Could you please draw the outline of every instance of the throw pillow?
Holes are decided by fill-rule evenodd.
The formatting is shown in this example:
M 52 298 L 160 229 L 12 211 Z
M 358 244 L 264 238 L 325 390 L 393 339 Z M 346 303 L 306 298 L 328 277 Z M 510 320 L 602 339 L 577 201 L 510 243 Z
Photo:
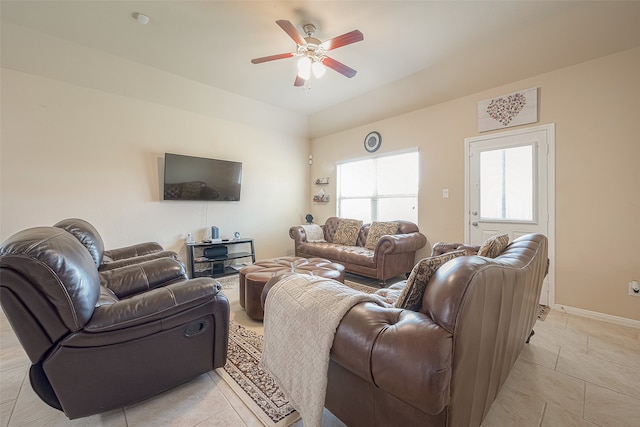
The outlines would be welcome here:
M 373 222 L 370 227 L 368 232 L 365 247 L 374 251 L 380 238 L 385 235 L 392 235 L 397 234 L 398 230 L 399 223 L 395 222 Z
M 321 242 L 325 242 L 323 230 L 321 226 L 316 224 L 301 225 L 305 231 L 307 239 L 307 242 L 314 243 Z
M 407 309 L 414 311 L 418 311 L 422 304 L 423 296 L 429 281 L 438 268 L 450 260 L 465 255 L 465 250 L 458 250 L 437 256 L 425 258 L 418 262 L 412 271 L 402 292 L 395 303 L 395 307 Z
M 507 246 L 509 242 L 509 238 L 507 234 L 503 234 L 490 237 L 484 242 L 480 248 L 477 255 L 492 258 L 494 258 L 501 254 Z
M 335 234 L 333 238 L 333 243 L 340 244 L 348 246 L 355 246 L 360 229 L 363 223 L 361 220 L 349 219 L 340 219 Z

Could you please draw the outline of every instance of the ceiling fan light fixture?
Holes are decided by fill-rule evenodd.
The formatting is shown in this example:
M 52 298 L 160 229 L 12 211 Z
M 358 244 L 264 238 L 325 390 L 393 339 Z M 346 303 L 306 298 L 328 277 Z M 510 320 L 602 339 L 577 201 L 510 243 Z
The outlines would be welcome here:
M 311 62 L 311 58 L 304 56 L 298 60 L 298 76 L 303 79 L 306 80 L 310 79 L 311 74 L 311 70 L 312 66 Z
M 326 67 L 319 61 L 314 61 L 312 65 L 312 70 L 315 77 L 318 78 L 322 77 L 325 73 L 326 71 Z
M 326 52 L 335 49 L 364 40 L 364 35 L 357 29 L 323 42 L 312 36 L 316 29 L 312 23 L 302 26 L 307 37 L 302 36 L 291 22 L 286 20 L 277 20 L 276 24 L 297 44 L 294 52 L 284 53 L 251 59 L 251 63 L 255 64 L 293 57 L 298 57 L 297 66 L 298 70 L 294 83 L 294 87 L 308 86 L 312 71 L 316 78 L 323 76 L 327 67 L 349 78 L 355 77 L 357 71 L 326 55 Z

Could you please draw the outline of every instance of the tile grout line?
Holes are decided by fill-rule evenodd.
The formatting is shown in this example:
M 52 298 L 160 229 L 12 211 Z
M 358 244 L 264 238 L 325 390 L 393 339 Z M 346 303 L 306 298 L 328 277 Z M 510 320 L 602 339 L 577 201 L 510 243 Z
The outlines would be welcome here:
M 585 417 L 586 415 L 587 394 L 587 382 L 585 379 L 583 387 L 583 398 L 582 415 L 582 419 L 586 421 Z
M 236 414 L 240 420 L 244 423 L 245 426 L 249 426 L 245 420 L 236 408 L 236 405 L 232 402 L 231 401 L 226 394 L 226 393 L 221 390 L 220 392 L 227 403 L 232 409 Z M 246 409 L 250 410 L 249 408 Z
M 542 413 L 537 427 L 541 427 L 543 422 L 544 422 L 544 418 L 546 414 L 546 411 L 548 403 L 545 401 L 543 401 L 543 404 Z
M 22 381 L 21 381 L 19 389 L 13 404 L 11 412 L 8 420 L 7 425 L 8 427 L 11 423 L 17 404 L 20 395 L 24 386 L 25 381 L 28 376 L 29 368 L 27 368 L 24 373 L 24 375 Z

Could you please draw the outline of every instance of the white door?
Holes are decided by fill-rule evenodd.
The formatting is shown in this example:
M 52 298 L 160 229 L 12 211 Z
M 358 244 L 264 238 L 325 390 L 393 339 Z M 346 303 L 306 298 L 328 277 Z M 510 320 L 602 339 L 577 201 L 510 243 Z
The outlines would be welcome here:
M 465 139 L 465 153 L 466 157 L 465 174 L 465 241 L 478 246 L 488 238 L 498 234 L 508 234 L 511 240 L 528 233 L 540 233 L 548 236 L 550 266 L 549 273 L 544 283 L 540 303 L 552 306 L 554 302 L 553 268 L 554 244 L 554 168 L 555 126 L 551 124 Z

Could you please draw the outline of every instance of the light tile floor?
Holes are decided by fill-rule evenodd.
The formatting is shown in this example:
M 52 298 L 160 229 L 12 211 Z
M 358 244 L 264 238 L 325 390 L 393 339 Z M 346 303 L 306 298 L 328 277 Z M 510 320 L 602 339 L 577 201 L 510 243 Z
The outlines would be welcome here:
M 483 423 L 487 427 L 625 426 L 640 426 L 640 330 L 558 312 L 552 310 L 544 322 L 538 321 L 531 342 L 525 347 Z M 209 372 L 188 383 L 146 401 L 104 414 L 70 421 L 63 414 L 41 402 L 30 387 L 27 373 L 29 361 L 14 334 L 4 314 L 0 311 L 0 426 L 159 426 L 164 425 L 192 427 L 217 426 L 262 426 L 260 422 L 215 372 Z M 231 304 L 232 318 L 247 328 L 262 333 L 262 323 L 250 320 L 240 308 L 236 291 L 227 291 Z M 343 426 L 326 410 L 322 427 Z M 349 279 L 368 284 L 373 282 L 352 275 Z M 303 426 L 299 420 L 294 426 Z

